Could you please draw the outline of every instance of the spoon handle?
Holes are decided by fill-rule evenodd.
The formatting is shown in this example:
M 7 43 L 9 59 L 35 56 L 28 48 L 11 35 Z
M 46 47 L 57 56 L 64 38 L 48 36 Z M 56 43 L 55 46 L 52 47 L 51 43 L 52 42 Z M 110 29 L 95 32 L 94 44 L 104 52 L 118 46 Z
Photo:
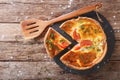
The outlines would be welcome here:
M 102 7 L 102 3 L 98 2 L 100 3 L 97 3 L 90 5 L 84 7 L 69 13 L 63 15 L 48 21 L 49 25 L 54 23 L 60 21 L 72 18 L 73 17 L 86 13 L 91 11 L 96 10 L 97 7 L 97 9 Z

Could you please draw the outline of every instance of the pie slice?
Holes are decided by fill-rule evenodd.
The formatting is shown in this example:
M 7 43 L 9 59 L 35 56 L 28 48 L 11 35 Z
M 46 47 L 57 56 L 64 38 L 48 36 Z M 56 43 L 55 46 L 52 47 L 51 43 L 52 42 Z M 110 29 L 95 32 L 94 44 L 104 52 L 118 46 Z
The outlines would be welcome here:
M 45 37 L 45 41 L 44 39 L 45 43 L 45 45 L 47 53 L 49 54 L 52 59 L 55 55 L 57 55 L 58 54 L 67 47 L 70 43 L 70 42 L 57 32 L 53 29 L 51 28 L 50 27 Z
M 63 24 L 59 27 L 63 30 L 68 34 L 79 43 L 72 49 L 61 57 L 60 59 L 63 63 L 72 68 L 73 68 L 77 69 L 82 70 L 90 68 L 96 64 L 98 64 L 104 57 L 106 53 L 107 49 L 106 36 L 99 23 L 93 19 L 85 17 L 79 17 L 81 18 L 69 20 L 63 23 Z

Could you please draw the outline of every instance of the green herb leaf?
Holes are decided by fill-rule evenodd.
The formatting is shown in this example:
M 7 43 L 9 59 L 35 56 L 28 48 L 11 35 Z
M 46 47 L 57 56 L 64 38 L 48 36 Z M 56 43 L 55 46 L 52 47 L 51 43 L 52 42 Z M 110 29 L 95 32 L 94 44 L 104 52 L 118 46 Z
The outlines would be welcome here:
M 51 33 L 50 36 L 50 38 L 54 40 L 55 38 L 55 37 L 54 33 Z
M 69 27 L 71 27 L 71 24 L 66 25 Z
M 66 40 L 62 39 L 61 38 L 60 43 L 65 42 L 65 41 Z
M 94 29 L 94 33 L 97 33 L 99 31 L 96 29 Z
M 48 43 L 52 43 L 52 41 L 48 39 L 47 38 L 46 43 L 50 44 Z
M 86 47 L 86 49 L 92 49 L 92 46 L 88 46 L 90 47 Z
M 51 49 L 52 48 L 55 46 L 51 43 L 49 44 Z
M 80 20 L 78 22 L 81 24 L 84 22 Z
M 82 25 L 78 27 L 82 28 L 80 29 L 83 30 L 85 29 L 84 25 Z
M 47 39 L 46 41 L 47 45 L 48 43 L 49 49 L 52 49 L 54 45 L 51 40 Z
M 97 51 L 100 52 L 102 50 L 98 48 Z

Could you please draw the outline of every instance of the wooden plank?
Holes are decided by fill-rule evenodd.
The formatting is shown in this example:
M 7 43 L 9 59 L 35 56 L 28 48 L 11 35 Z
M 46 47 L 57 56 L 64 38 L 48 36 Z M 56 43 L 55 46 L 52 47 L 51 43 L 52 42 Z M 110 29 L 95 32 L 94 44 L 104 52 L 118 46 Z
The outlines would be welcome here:
M 68 4 L 69 0 L 60 1 L 58 0 L 26 0 L 28 1 L 24 0 L 0 0 L 0 3 L 12 3 L 10 2 L 15 3 L 19 3 L 32 4 L 44 3 L 47 4 Z M 77 0 L 74 2 L 79 2 Z
M 87 3 L 83 1 L 76 1 L 78 0 L 72 1 L 74 2 L 70 5 L 68 1 L 67 0 L 61 1 L 57 0 L 53 2 L 52 0 L 47 0 L 47 2 L 43 3 L 39 3 L 39 1 L 37 0 L 36 1 L 30 0 L 31 1 L 21 0 L 22 1 L 14 0 L 15 1 L 11 0 L 10 1 L 8 0 L 4 0 L 6 1 L 1 0 L 0 9 L 0 22 L 20 22 L 22 20 L 29 18 L 39 18 L 45 20 L 51 19 L 57 17 L 55 16 L 59 16 L 65 13 L 72 11 L 89 4 L 95 2 L 89 1 Z M 102 1 L 104 2 L 104 6 L 103 7 L 100 11 L 103 15 L 105 15 L 106 19 L 107 17 L 109 21 L 113 21 L 113 16 L 116 15 L 116 21 L 120 21 L 119 16 L 120 18 L 119 12 L 120 14 L 120 11 L 119 6 L 120 8 L 119 2 L 115 1 L 104 1 L 106 2 Z M 36 2 L 35 4 L 31 4 L 35 2 Z M 112 3 L 110 6 L 109 4 L 112 2 Z M 13 3 L 10 2 L 13 1 Z M 6 2 L 8 3 L 3 3 Z M 23 4 L 26 3 L 28 4 Z M 60 2 L 62 3 L 59 3 Z M 69 7 L 70 6 L 72 7 Z
M 46 61 L 51 61 L 51 60 L 47 54 L 44 46 L 43 42 L 38 42 L 33 41 L 29 42 L 0 42 L 0 61 L 22 61 L 20 62 L 25 61 L 35 61 L 33 62 L 38 61 L 44 61 L 48 62 Z M 116 41 L 115 48 L 115 49 L 111 58 L 111 60 L 116 60 L 116 61 L 120 60 L 120 56 L 119 52 L 120 48 L 120 41 Z
M 21 35 L 22 37 L 22 34 L 21 29 L 19 24 L 0 24 L 0 29 L 1 27 L 0 32 L 0 41 L 7 41 L 7 40 L 11 41 L 15 41 L 17 37 L 18 39 L 18 36 L 20 41 L 22 39 Z M 10 26 L 11 26 L 11 27 L 10 28 Z
M 0 48 L 0 61 L 12 61 L 10 60 L 14 61 L 12 60 L 17 61 L 50 61 L 50 59 L 46 52 L 45 48 L 44 47 L 43 42 L 36 43 L 34 42 L 26 42 L 28 43 L 24 42 L 11 42 L 13 43 L 9 42 L 4 42 L 6 43 L 0 42 L 1 47 Z
M 15 40 L 20 41 L 24 41 L 23 35 L 22 32 L 20 25 L 21 24 L 15 23 L 0 23 L 0 41 L 17 41 Z M 120 24 L 116 24 L 116 27 L 113 27 L 115 34 L 115 38 L 116 40 L 120 40 L 120 30 L 119 26 Z M 43 38 L 43 37 L 44 36 L 40 37 Z M 41 40 L 43 40 L 42 38 Z M 45 33 L 44 32 L 44 34 L 45 34 Z
M 59 0 L 28 0 L 26 1 L 26 0 L 0 0 L 0 3 L 11 3 L 11 2 L 19 2 L 19 3 L 52 3 L 52 4 L 65 4 L 65 3 L 68 3 L 70 0 L 62 0 L 62 1 L 59 1 Z M 105 1 L 102 0 L 99 0 L 100 2 L 104 2 L 104 3 L 107 2 L 107 3 L 111 3 L 112 2 L 112 3 L 115 3 L 115 2 L 120 2 L 119 0 L 111 0 L 110 2 L 109 0 L 105 0 Z M 75 1 L 73 1 L 74 2 L 77 4 L 77 3 L 86 2 L 86 1 L 75 0 Z M 87 2 L 98 2 L 97 0 L 93 0 L 93 1 L 87 1 Z M 72 1 L 72 0 L 71 0 Z M 86 4 L 87 4 L 87 3 Z
M 120 78 L 120 63 L 119 61 L 117 62 L 110 62 L 104 66 L 98 71 L 87 75 L 77 75 L 69 73 L 68 73 L 64 71 L 57 65 L 53 62 L 18 62 L 20 63 L 16 62 L 0 62 L 0 79 L 8 80 L 9 79 L 14 80 L 27 79 L 25 80 L 31 79 L 29 80 L 33 79 L 48 80 L 76 80 L 80 79 L 81 80 L 100 80 L 98 79 L 105 80 L 119 80 Z

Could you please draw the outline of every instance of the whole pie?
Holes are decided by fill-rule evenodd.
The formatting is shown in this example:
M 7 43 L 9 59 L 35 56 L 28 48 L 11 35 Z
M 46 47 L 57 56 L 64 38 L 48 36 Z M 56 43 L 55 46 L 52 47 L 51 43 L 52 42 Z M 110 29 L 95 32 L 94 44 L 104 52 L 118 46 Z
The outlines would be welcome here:
M 78 70 L 83 70 L 88 69 L 92 67 L 100 62 L 101 62 L 105 55 L 107 50 L 107 47 L 106 36 L 101 26 L 96 20 L 86 17 L 80 17 L 76 19 L 67 20 L 59 27 L 63 30 L 69 35 L 73 38 L 72 39 L 77 41 L 79 43 L 77 44 L 60 58 L 61 62 L 67 66 Z M 52 58 L 58 54 L 68 46 L 70 45 L 68 44 L 72 44 L 72 43 L 60 34 L 51 28 L 50 28 L 47 34 L 46 33 L 45 42 L 45 46 L 48 53 Z M 54 48 L 51 48 L 51 44 L 55 45 L 54 46 Z M 53 34 L 55 34 L 54 35 L 54 39 L 52 39 Z M 52 34 L 50 33 L 54 33 Z

